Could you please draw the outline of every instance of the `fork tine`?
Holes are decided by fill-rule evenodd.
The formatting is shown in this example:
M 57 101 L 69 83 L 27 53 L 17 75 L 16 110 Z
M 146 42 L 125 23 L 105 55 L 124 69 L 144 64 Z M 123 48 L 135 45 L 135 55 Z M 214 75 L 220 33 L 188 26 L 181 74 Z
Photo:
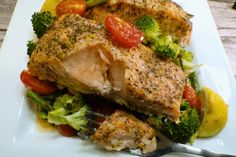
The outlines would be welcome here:
M 96 131 L 96 128 L 95 128 L 91 126 L 82 125 L 80 126 L 87 130 L 86 132 L 82 132 L 78 131 L 77 134 L 79 137 L 80 137 L 84 140 L 90 140 L 91 135 Z
M 156 139 L 157 141 L 157 147 L 158 147 L 155 151 L 148 153 L 143 153 L 142 150 L 138 149 L 125 149 L 124 151 L 129 153 L 133 155 L 144 157 L 156 157 L 160 156 L 173 152 L 180 152 L 185 153 L 198 155 L 202 156 L 217 157 L 236 157 L 236 156 L 233 155 L 221 154 L 216 153 L 201 149 L 196 148 L 189 146 L 183 144 L 175 143 L 171 141 L 166 137 L 159 132 L 158 131 L 158 135 Z M 96 130 L 97 128 L 92 124 L 95 124 L 99 126 L 103 122 L 99 122 L 92 118 L 95 116 L 102 118 L 107 118 L 110 116 L 104 114 L 92 111 L 87 111 L 89 115 L 88 116 L 80 117 L 79 118 L 87 120 L 90 124 L 90 125 L 86 126 L 88 125 L 83 126 L 81 126 L 89 131 L 85 132 L 77 132 L 77 135 L 83 139 L 86 140 L 92 141 L 92 135 Z
M 95 124 L 99 126 L 100 126 L 101 123 L 100 122 L 96 122 L 95 120 L 87 118 L 86 121 L 87 119 L 89 123 Z
M 82 119 L 86 120 L 91 124 L 95 124 L 99 126 L 101 123 L 96 121 L 95 120 L 90 118 L 86 116 L 84 117 L 78 117 L 78 119 Z M 84 126 L 82 127 L 89 128 L 85 126 Z
M 90 135 L 85 134 L 80 132 L 77 132 L 77 135 L 84 140 L 90 140 Z
M 144 157 L 156 157 L 164 155 L 168 153 L 173 152 L 173 151 L 172 147 L 168 146 L 166 148 L 158 149 L 156 151 L 149 153 L 141 155 Z
M 105 114 L 104 114 L 89 110 L 88 112 L 87 110 L 88 116 L 80 117 L 78 118 L 83 119 L 84 119 L 88 121 L 88 123 L 89 123 L 93 125 L 86 126 L 81 126 L 89 130 L 90 131 L 86 133 L 80 132 L 78 132 L 77 135 L 83 139 L 87 140 L 91 140 L 91 135 L 96 131 L 97 127 L 96 128 L 93 124 L 98 125 L 96 126 L 101 126 L 99 125 L 103 122 L 98 122 L 96 121 L 96 117 L 107 119 L 110 116 Z M 142 150 L 138 149 L 125 149 L 124 151 L 129 153 L 130 154 L 138 156 L 143 156 Z M 94 120 L 93 118 L 94 118 L 95 118 Z
M 108 118 L 109 116 L 104 114 L 92 111 L 87 111 L 87 113 L 89 113 L 91 115 L 100 117 L 104 118 Z
M 141 150 L 139 149 L 125 149 L 124 151 L 137 156 L 143 156 L 143 154 Z
M 89 125 L 84 125 L 80 126 L 88 130 L 86 133 L 81 132 L 77 132 L 77 135 L 83 139 L 88 140 L 90 140 L 91 135 L 93 134 L 100 125 L 103 122 L 99 122 L 95 120 L 97 118 L 95 117 L 103 118 L 105 119 L 109 117 L 109 115 L 107 115 L 93 111 L 89 110 L 88 112 L 87 110 L 88 115 L 86 115 L 83 117 L 78 117 L 78 119 L 82 119 L 87 120 Z

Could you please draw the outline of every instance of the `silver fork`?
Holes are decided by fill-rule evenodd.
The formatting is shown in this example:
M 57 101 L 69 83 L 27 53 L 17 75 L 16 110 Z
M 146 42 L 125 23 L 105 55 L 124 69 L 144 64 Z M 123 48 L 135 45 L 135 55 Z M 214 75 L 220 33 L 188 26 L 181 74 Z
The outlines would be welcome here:
M 160 133 L 158 131 L 157 144 L 157 148 L 154 152 L 143 154 L 141 150 L 139 149 L 134 149 L 136 150 L 131 149 L 127 149 L 126 152 L 128 152 L 132 154 L 137 156 L 148 157 L 158 157 L 169 153 L 176 152 L 190 154 L 207 157 L 236 157 L 236 155 L 223 154 L 221 153 L 214 152 L 207 150 L 198 148 L 184 144 L 177 143 L 173 142 L 166 137 Z M 89 114 L 93 116 L 97 116 L 99 117 L 106 118 L 110 116 L 103 114 L 92 111 L 88 111 Z M 79 136 L 83 138 L 88 140 L 90 139 L 90 135 L 87 135 L 78 133 Z M 89 118 L 89 122 L 96 125 L 100 125 L 100 123 L 94 121 L 93 119 Z M 93 127 L 92 132 L 96 131 L 96 128 L 94 128 Z
M 236 157 L 235 155 L 233 155 L 218 153 L 214 152 L 203 149 L 201 149 L 190 146 L 183 144 L 177 143 L 173 143 L 163 149 L 157 150 L 156 151 L 149 154 L 147 154 L 142 156 L 151 157 L 155 157 L 163 155 L 168 153 L 175 152 L 179 152 L 184 153 L 197 155 L 201 156 L 210 157 Z
M 157 157 L 170 153 L 174 152 L 190 154 L 201 156 L 208 157 L 236 157 L 235 155 L 231 155 L 227 154 L 218 153 L 207 150 L 194 147 L 184 144 L 177 143 L 171 142 L 163 148 L 158 148 L 153 152 L 145 154 L 135 153 L 136 152 L 131 153 L 139 156 L 148 157 Z

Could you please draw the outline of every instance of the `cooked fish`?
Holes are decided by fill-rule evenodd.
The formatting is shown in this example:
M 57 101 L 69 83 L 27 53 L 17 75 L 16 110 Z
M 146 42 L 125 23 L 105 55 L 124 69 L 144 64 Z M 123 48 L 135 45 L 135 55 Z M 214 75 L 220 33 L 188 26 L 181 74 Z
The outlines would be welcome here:
M 188 15 L 179 5 L 169 0 L 108 0 L 107 4 L 94 8 L 88 15 L 88 17 L 99 21 L 103 22 L 106 16 L 110 13 L 115 14 L 121 18 L 132 23 L 134 23 L 136 19 L 144 15 L 148 15 L 151 16 L 157 20 L 160 26 L 162 33 L 168 35 L 179 38 L 179 44 L 183 46 L 187 46 L 189 44 L 192 30 L 192 25 Z
M 135 149 L 140 149 L 145 153 L 151 152 L 155 150 L 157 145 L 156 140 L 156 133 L 153 128 L 152 128 L 147 124 L 139 120 L 132 115 L 126 112 L 119 110 L 118 110 L 114 113 L 102 123 L 92 136 L 92 140 L 96 143 L 100 144 L 109 150 L 115 150 L 119 151 L 126 148 Z
M 115 101 L 120 104 L 124 104 L 130 108 L 145 113 L 160 114 L 164 115 L 170 119 L 177 121 L 180 115 L 180 105 L 182 98 L 183 89 L 185 85 L 185 77 L 184 73 L 179 67 L 169 60 L 160 59 L 151 49 L 141 44 L 134 48 L 127 49 L 116 46 L 110 41 L 111 38 L 102 25 L 100 25 L 96 22 L 73 14 L 63 16 L 58 19 L 55 24 L 38 42 L 36 47 L 31 56 L 28 67 L 32 74 L 43 80 L 49 80 L 54 82 L 71 90 L 85 93 L 98 94 Z

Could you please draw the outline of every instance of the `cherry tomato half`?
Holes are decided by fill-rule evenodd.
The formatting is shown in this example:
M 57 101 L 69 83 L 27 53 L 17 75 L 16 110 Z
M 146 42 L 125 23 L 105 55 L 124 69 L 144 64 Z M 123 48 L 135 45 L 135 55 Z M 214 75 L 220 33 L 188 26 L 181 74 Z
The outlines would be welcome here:
M 199 97 L 198 97 L 196 92 L 191 86 L 187 85 L 186 85 L 184 89 L 183 96 L 184 99 L 188 102 L 189 102 L 189 103 L 192 107 L 196 108 L 199 113 L 201 112 L 201 103 Z
M 66 124 L 62 124 L 57 126 L 58 128 L 59 133 L 64 136 L 71 137 L 71 136 L 75 136 L 77 133 L 76 129 L 75 129 L 72 127 Z
M 107 29 L 111 34 L 115 42 L 119 45 L 125 48 L 129 48 L 134 47 L 141 43 L 144 38 L 143 33 L 132 24 L 125 21 L 114 15 L 110 14 L 105 18 L 105 26 Z
M 20 75 L 20 78 L 24 85 L 28 88 L 29 88 L 35 92 L 39 93 L 40 94 L 46 94 L 44 95 L 50 94 L 56 91 L 57 89 L 57 88 L 48 82 L 46 81 L 40 80 L 37 78 L 31 75 L 29 71 L 25 70 L 23 70 Z
M 63 0 L 59 2 L 56 7 L 56 12 L 57 16 L 61 16 L 61 15 L 69 13 L 70 14 L 80 14 L 82 17 L 85 13 L 86 9 L 86 4 L 85 0 Z
M 95 112 L 103 114 L 108 116 L 112 115 L 115 111 L 115 109 L 113 108 L 110 107 L 112 106 L 107 105 L 105 108 L 104 105 L 96 104 L 96 108 L 91 109 L 95 111 Z M 95 121 L 99 123 L 101 123 L 107 119 L 105 117 L 101 117 L 97 116 L 96 118 L 95 116 Z

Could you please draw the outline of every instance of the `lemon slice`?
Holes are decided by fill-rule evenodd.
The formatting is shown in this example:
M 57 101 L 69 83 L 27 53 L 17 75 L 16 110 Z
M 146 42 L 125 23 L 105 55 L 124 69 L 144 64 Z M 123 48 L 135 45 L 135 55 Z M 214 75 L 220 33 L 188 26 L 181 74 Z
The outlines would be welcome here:
M 224 101 L 221 96 L 212 90 L 206 87 L 204 87 L 201 92 L 200 90 L 199 96 L 201 101 L 203 114 L 203 117 L 201 125 L 198 131 L 198 137 L 208 137 L 213 136 L 220 132 L 225 126 L 228 118 L 228 106 Z
M 59 0 L 46 0 L 43 5 L 41 9 L 41 12 L 46 11 L 50 11 L 52 15 L 56 15 L 56 8 L 57 4 L 61 1 Z

